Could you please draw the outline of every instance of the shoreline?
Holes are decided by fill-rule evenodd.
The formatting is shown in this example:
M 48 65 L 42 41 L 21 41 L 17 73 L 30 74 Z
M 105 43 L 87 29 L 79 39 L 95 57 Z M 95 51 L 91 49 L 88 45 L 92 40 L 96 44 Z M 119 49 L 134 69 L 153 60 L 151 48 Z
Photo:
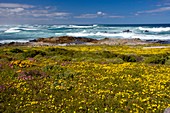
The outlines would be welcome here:
M 97 39 L 82 37 L 76 37 L 66 36 L 63 36 L 59 37 L 54 37 L 40 38 L 32 40 L 29 40 L 29 42 L 14 42 L 4 43 L 0 43 L 0 46 L 60 46 L 77 45 L 139 45 L 156 44 L 170 44 L 170 40 L 159 40 L 155 39 L 151 40 L 142 40 L 138 38 L 131 39 L 125 38 L 111 38 Z

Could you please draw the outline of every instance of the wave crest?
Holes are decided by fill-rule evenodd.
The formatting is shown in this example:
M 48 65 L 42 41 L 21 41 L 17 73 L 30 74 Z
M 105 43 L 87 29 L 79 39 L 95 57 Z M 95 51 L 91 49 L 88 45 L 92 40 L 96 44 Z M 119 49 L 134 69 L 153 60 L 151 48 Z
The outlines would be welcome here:
M 139 27 L 138 29 L 142 31 L 146 31 L 155 32 L 166 32 L 170 31 L 170 27 L 166 27 L 162 28 L 164 27 L 154 28 L 147 28 Z
M 21 31 L 22 30 L 20 30 L 17 28 L 11 28 L 3 32 L 6 33 L 17 33 Z

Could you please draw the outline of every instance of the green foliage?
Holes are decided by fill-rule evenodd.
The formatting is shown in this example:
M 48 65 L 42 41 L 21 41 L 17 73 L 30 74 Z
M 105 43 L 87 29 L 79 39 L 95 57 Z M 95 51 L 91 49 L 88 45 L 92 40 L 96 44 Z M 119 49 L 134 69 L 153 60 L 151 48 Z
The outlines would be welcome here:
M 113 58 L 118 56 L 118 55 L 113 53 L 109 51 L 104 51 L 99 55 L 101 55 L 106 58 Z
M 76 52 L 74 51 L 61 48 L 48 48 L 48 51 L 55 52 L 55 54 L 59 55 L 68 56 L 74 56 L 75 53 L 76 55 Z
M 23 56 L 26 57 L 31 57 L 32 58 L 36 56 L 37 55 L 45 56 L 46 54 L 47 53 L 39 50 L 30 50 L 28 51 L 23 53 Z
M 120 58 L 115 58 L 111 60 L 109 60 L 110 63 L 117 64 L 122 64 L 124 61 Z
M 59 65 L 47 65 L 47 66 L 43 68 L 44 72 L 49 73 L 47 74 L 52 75 L 48 77 L 51 77 L 54 81 L 52 85 L 54 85 L 54 87 L 61 86 L 63 86 L 65 83 L 60 82 L 60 80 L 68 80 L 72 79 L 80 73 L 77 73 L 75 72 L 62 67 Z M 70 86 L 66 89 L 70 90 L 74 87 L 72 86 Z M 61 65 L 65 65 L 67 63 L 64 63 Z M 53 74 L 55 76 L 52 76 Z M 60 90 L 59 88 L 58 90 Z
M 140 46 L 105 46 L 84 46 L 46 47 L 48 46 L 40 47 L 16 47 L 0 47 L 0 112 L 5 113 L 14 113 L 35 112 L 39 113 L 54 112 L 60 113 L 61 112 L 69 112 L 71 113 L 76 112 L 80 113 L 87 112 L 92 113 L 99 112 L 104 113 L 123 112 L 127 113 L 132 112 L 149 112 L 158 113 L 163 112 L 165 108 L 169 107 L 170 103 L 169 95 L 170 87 L 170 57 L 169 48 L 161 49 L 144 49 Z M 149 63 L 154 63 L 154 65 L 147 64 Z M 19 50 L 22 50 L 21 54 Z
M 152 57 L 148 57 L 145 61 L 147 63 L 160 64 L 165 64 L 165 63 L 167 59 L 167 57 L 155 56 L 150 56 Z
M 170 59 L 168 59 L 165 64 L 170 65 Z
M 137 60 L 137 58 L 133 55 L 119 55 L 118 57 L 122 59 L 124 60 L 122 61 L 129 62 L 136 62 Z
M 10 52 L 15 53 L 23 53 L 23 50 L 16 48 L 12 49 L 11 48 Z

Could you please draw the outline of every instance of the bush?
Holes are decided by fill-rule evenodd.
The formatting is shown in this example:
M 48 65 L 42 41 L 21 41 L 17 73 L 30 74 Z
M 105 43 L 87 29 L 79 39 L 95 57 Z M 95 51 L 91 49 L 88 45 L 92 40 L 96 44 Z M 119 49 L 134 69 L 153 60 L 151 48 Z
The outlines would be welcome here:
M 161 64 L 165 64 L 165 63 L 167 59 L 167 57 L 153 56 L 148 58 L 144 61 L 147 63 Z
M 110 58 L 117 57 L 117 54 L 115 54 L 109 51 L 103 51 L 101 54 L 102 56 L 106 58 Z
M 128 62 L 136 62 L 137 60 L 136 56 L 132 55 L 119 55 L 118 57 L 122 59 L 123 61 Z
M 17 48 L 13 48 L 15 49 L 10 50 L 10 52 L 15 53 L 22 53 L 24 51 L 22 50 Z
M 124 61 L 120 58 L 116 58 L 110 61 L 110 62 L 114 64 L 122 64 Z
M 48 51 L 55 52 L 55 54 L 67 56 L 73 56 L 75 53 L 76 52 L 72 50 L 68 50 L 61 48 L 48 48 Z
M 170 60 L 167 60 L 165 64 L 170 65 Z
M 36 56 L 37 55 L 45 56 L 47 54 L 45 52 L 38 50 L 31 50 L 26 52 L 22 55 L 25 57 L 31 57 L 32 58 Z

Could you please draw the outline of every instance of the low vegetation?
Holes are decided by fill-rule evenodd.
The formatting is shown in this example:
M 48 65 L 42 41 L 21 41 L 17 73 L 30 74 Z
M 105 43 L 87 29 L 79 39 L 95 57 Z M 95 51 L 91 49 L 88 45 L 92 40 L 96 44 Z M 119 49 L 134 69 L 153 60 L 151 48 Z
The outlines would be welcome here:
M 83 113 L 90 112 L 140 112 L 155 112 L 159 113 L 165 111 L 163 110 L 170 106 L 170 48 L 155 48 L 145 49 L 141 46 L 82 46 L 67 46 L 63 47 L 59 46 L 49 47 L 25 47 L 27 46 L 0 47 L 0 112 L 10 113 L 13 112 L 57 112 L 79 112 Z

